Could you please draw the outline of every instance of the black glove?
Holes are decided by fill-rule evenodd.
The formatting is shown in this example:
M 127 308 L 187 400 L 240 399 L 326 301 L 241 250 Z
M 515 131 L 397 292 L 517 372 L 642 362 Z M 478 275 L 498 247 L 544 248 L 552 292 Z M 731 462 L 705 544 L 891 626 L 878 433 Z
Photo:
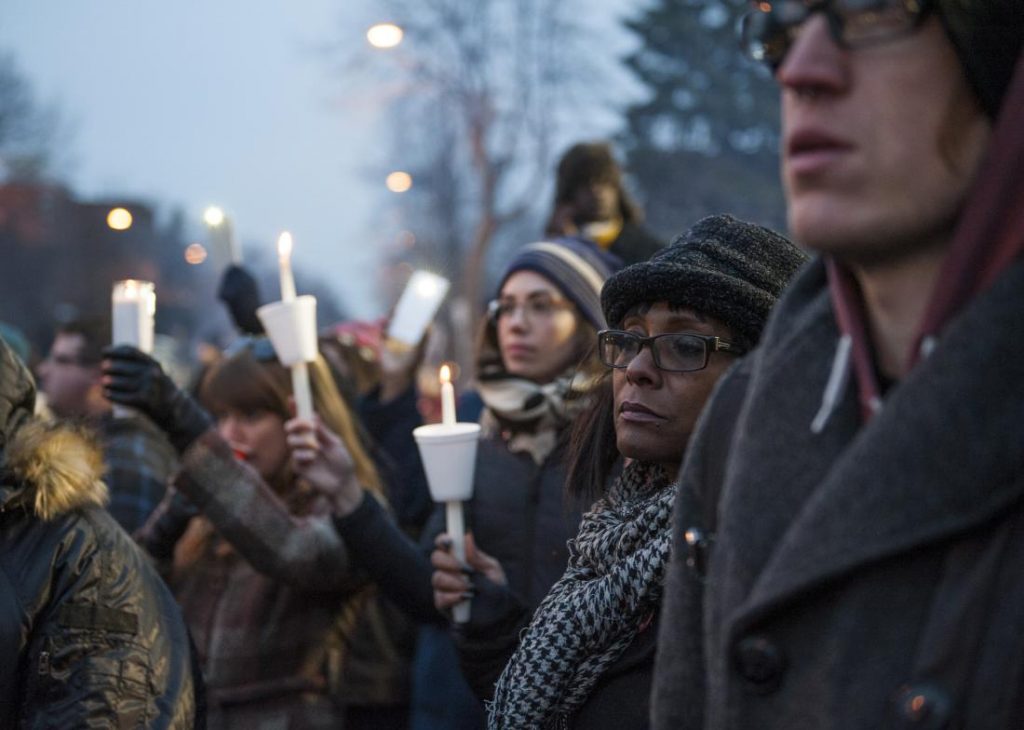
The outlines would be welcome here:
M 255 312 L 260 305 L 260 296 L 258 284 L 248 271 L 240 265 L 232 264 L 226 268 L 220 282 L 217 294 L 219 299 L 224 302 L 228 309 L 235 326 L 244 334 L 251 335 L 260 335 L 264 333 L 264 328 Z
M 137 409 L 145 414 L 166 433 L 171 443 L 179 452 L 183 451 L 213 424 L 210 416 L 184 392 L 179 389 L 164 372 L 157 361 L 135 348 L 127 345 L 107 347 L 103 352 L 104 396 L 112 402 Z

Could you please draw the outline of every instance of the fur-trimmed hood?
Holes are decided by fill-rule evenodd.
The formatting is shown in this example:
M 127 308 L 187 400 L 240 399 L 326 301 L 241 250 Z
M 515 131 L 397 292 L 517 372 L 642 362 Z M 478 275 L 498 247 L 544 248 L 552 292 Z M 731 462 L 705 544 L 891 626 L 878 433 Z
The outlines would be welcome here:
M 108 490 L 101 480 L 103 469 L 102 452 L 93 439 L 80 429 L 63 425 L 45 424 L 34 418 L 32 414 L 35 399 L 35 388 L 30 372 L 0 337 L 0 508 L 24 507 L 41 519 L 47 520 L 82 507 L 105 505 Z

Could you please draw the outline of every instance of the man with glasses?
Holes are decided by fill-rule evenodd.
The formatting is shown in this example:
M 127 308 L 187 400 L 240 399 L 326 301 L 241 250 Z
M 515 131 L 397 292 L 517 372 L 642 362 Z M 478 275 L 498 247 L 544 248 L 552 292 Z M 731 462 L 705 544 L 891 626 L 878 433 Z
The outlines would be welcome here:
M 1024 71 L 1016 71 L 1024 30 L 1021 0 L 769 0 L 757 4 L 741 25 L 744 49 L 773 70 L 782 93 L 782 167 L 791 233 L 819 256 L 784 293 L 757 351 L 725 379 L 703 419 L 683 469 L 652 705 L 655 728 L 1024 728 L 1024 583 L 1018 577 L 1024 550 L 1024 442 L 1019 433 L 1024 404 L 1024 261 L 1024 124 Z
M 102 395 L 101 372 L 102 349 L 111 343 L 109 327 L 100 320 L 77 320 L 61 326 L 57 331 L 49 353 L 38 369 L 40 384 L 50 411 L 59 419 L 83 423 L 95 429 L 100 437 L 106 469 L 104 479 L 108 486 L 110 497 L 108 508 L 115 520 L 129 533 L 139 528 L 164 496 L 167 480 L 177 464 L 174 451 L 161 432 L 143 415 L 135 413 L 118 418 L 113 415 L 110 402 Z

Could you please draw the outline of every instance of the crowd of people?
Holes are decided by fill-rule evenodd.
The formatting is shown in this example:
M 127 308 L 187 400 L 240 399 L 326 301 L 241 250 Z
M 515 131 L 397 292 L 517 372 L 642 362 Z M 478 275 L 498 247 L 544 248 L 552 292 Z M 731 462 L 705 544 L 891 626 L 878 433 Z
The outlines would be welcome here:
M 1017 430 L 1024 407 L 1024 11 L 1017 0 L 784 0 L 753 5 L 740 28 L 743 51 L 772 70 L 782 99 L 781 171 L 792 238 L 721 212 L 702 219 L 665 246 L 644 229 L 607 143 L 579 143 L 562 156 L 546 239 L 521 246 L 505 266 L 478 333 L 472 391 L 461 405 L 481 426 L 463 553 L 445 527 L 444 505 L 433 506 L 412 430 L 422 423 L 415 376 L 424 347 L 391 347 L 385 331 L 372 377 L 357 376 L 341 357 L 320 357 L 309 367 L 315 415 L 296 416 L 290 375 L 260 330 L 244 271 L 228 271 L 229 306 L 244 335 L 186 385 L 176 384 L 156 359 L 128 345 L 112 346 L 102 322 L 63 323 L 33 377 L 9 332 L 0 339 L 0 728 L 134 727 L 238 729 L 646 728 L 696 730 L 1024 727 L 1024 592 L 1015 576 L 1024 553 L 1024 445 Z M 47 413 L 36 408 L 36 382 L 46 396 Z M 455 621 L 454 608 L 469 602 L 468 619 Z

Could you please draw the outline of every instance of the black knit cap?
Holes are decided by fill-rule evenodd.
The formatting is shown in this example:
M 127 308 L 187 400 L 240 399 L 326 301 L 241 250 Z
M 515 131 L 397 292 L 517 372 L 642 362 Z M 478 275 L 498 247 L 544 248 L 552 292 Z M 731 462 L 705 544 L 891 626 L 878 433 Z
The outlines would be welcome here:
M 987 115 L 993 119 L 997 116 L 1021 52 L 1024 35 L 1024 4 L 1019 0 L 937 0 L 940 18 L 955 48 L 968 80 Z
M 727 215 L 705 217 L 649 260 L 629 266 L 610 277 L 603 288 L 601 302 L 609 326 L 618 326 L 630 309 L 639 304 L 665 302 L 674 307 L 689 308 L 722 321 L 731 329 L 736 343 L 748 349 L 756 344 L 772 307 L 789 280 L 806 259 L 805 255 L 784 237 L 765 227 L 741 221 Z

